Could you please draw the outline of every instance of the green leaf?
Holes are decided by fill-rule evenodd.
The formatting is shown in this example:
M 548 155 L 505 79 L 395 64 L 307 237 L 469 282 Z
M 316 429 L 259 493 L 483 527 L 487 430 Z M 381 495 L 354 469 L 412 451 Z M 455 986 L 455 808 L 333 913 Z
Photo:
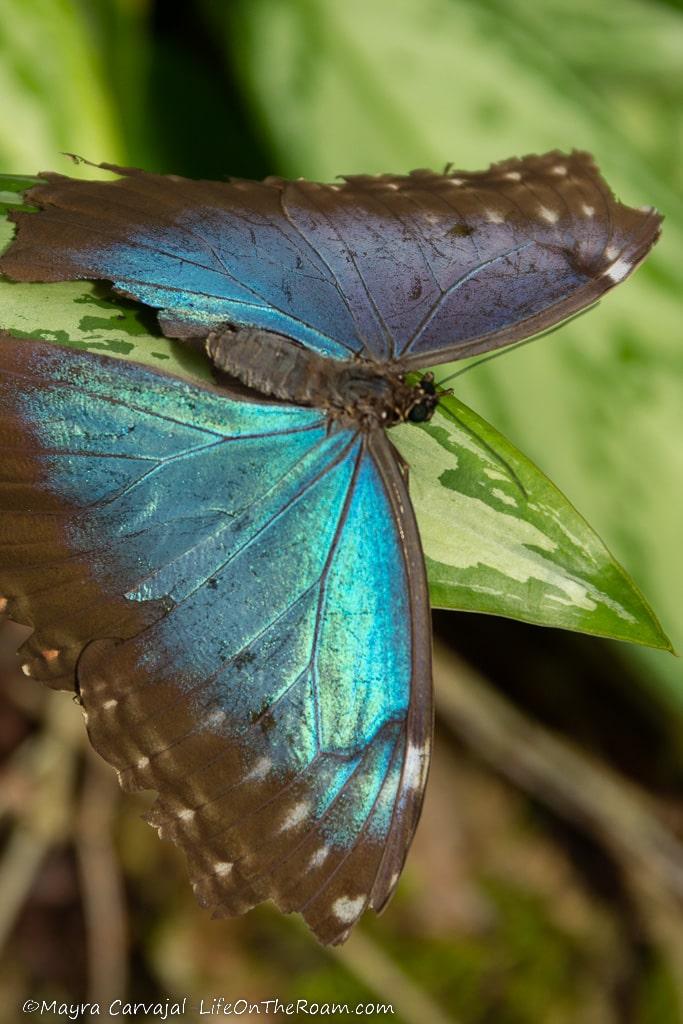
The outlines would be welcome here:
M 670 644 L 635 586 L 574 509 L 538 469 L 496 431 L 453 397 L 446 397 L 433 420 L 421 428 L 404 424 L 390 435 L 411 468 L 410 483 L 426 557 L 432 600 L 436 606 L 496 614 L 670 649 Z M 114 295 L 109 289 L 82 281 L 45 284 L 12 283 L 0 277 L 0 328 L 17 337 L 43 340 L 144 363 L 195 380 L 210 379 L 207 362 L 185 346 L 161 336 L 153 311 Z M 0 176 L 0 193 L 12 194 L 22 204 L 24 192 L 36 179 Z M 0 220 L 0 252 L 10 240 L 12 227 L 6 216 Z
M 671 650 L 671 646 L 654 615 L 631 580 L 582 517 L 538 468 L 492 427 L 453 396 L 442 398 L 433 420 L 417 429 L 408 423 L 392 430 L 390 437 L 410 467 L 410 491 L 416 511 L 428 572 L 433 606 L 502 615 L 542 625 L 559 627 Z
M 264 137 L 271 139 L 276 172 L 329 180 L 339 173 L 397 171 L 453 163 L 476 170 L 497 159 L 554 148 L 591 150 L 618 195 L 631 204 L 654 203 L 666 214 L 663 237 L 644 267 L 590 314 L 551 337 L 458 379 L 457 392 L 542 465 L 551 465 L 557 482 L 576 500 L 652 597 L 678 647 L 683 646 L 680 587 L 683 570 L 680 518 L 683 499 L 683 406 L 679 389 L 683 373 L 679 297 L 683 279 L 683 211 L 679 144 L 683 115 L 682 16 L 664 5 L 638 0 L 610 6 L 586 0 L 523 0 L 513 5 L 500 0 L 352 0 L 340 5 L 317 0 L 286 4 L 274 0 L 238 0 L 228 6 L 206 0 L 206 7 L 237 69 Z M 680 662 L 643 653 L 649 679 L 683 706 Z
M 6 241 L 11 235 L 11 225 L 6 219 L 6 214 L 12 210 L 21 210 L 28 211 L 32 209 L 24 200 L 24 192 L 38 182 L 38 178 L 23 176 L 0 175 L 0 216 L 4 218 L 0 223 L 0 249 L 4 248 Z

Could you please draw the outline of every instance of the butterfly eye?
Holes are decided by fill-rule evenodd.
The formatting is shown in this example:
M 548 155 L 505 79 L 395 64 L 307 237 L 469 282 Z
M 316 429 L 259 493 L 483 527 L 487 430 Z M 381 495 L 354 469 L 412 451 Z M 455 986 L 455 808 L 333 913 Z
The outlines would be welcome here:
M 413 406 L 408 415 L 408 419 L 412 422 L 423 422 L 429 419 L 432 411 L 432 407 L 429 403 L 422 401 Z

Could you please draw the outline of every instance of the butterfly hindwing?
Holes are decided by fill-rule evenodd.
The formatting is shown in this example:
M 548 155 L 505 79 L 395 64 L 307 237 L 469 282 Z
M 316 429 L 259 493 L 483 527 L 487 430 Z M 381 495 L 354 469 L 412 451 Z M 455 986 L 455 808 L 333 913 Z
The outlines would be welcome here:
M 340 941 L 366 906 L 382 907 L 396 883 L 419 814 L 428 762 L 431 727 L 430 640 L 426 584 L 415 524 L 398 460 L 384 434 L 330 429 L 317 410 L 242 401 L 121 361 L 7 338 L 0 345 L 3 411 L 13 426 L 1 461 L 14 485 L 2 488 L 2 521 L 13 516 L 12 537 L 22 528 L 22 553 L 0 572 L 0 592 L 37 627 L 28 668 L 37 677 L 69 674 L 60 643 L 79 654 L 78 681 L 93 746 L 118 769 L 124 786 L 158 790 L 150 821 L 184 850 L 198 898 L 219 913 L 237 913 L 269 897 L 286 910 L 300 910 L 322 941 Z M 39 569 L 43 557 L 51 595 L 43 603 Z M 88 598 L 79 613 L 78 592 Z
M 482 172 L 414 172 L 409 175 L 354 176 L 333 184 L 285 180 L 206 182 L 128 171 L 114 182 L 85 182 L 51 174 L 29 194 L 42 212 L 16 214 L 19 236 L 0 262 L 2 271 L 19 280 L 106 279 L 125 292 L 162 311 L 162 326 L 174 336 L 226 322 L 261 327 L 290 337 L 328 357 L 345 359 L 355 354 L 377 362 L 398 362 L 415 369 L 509 344 L 550 327 L 591 304 L 633 270 L 658 238 L 661 219 L 654 209 L 632 210 L 616 200 L 587 153 L 552 153 L 499 163 Z
M 102 363 L 95 357 L 3 337 L 0 341 L 0 395 L 3 423 L 0 547 L 2 551 L 0 591 L 15 619 L 37 628 L 27 647 L 27 672 L 58 685 L 73 686 L 73 666 L 85 643 L 99 635 L 127 637 L 164 613 L 164 601 L 133 601 L 125 593 L 139 581 L 140 565 L 156 566 L 178 557 L 184 545 L 196 544 L 228 518 L 233 505 L 265 491 L 294 464 L 312 435 L 320 439 L 325 433 L 324 418 L 310 410 L 278 409 L 227 400 L 166 377 L 167 385 L 150 396 L 145 383 L 160 378 L 120 363 Z M 216 478 L 224 480 L 232 505 L 216 493 Z M 232 444 L 230 459 L 225 459 L 226 444 Z M 194 490 L 188 494 L 188 475 Z

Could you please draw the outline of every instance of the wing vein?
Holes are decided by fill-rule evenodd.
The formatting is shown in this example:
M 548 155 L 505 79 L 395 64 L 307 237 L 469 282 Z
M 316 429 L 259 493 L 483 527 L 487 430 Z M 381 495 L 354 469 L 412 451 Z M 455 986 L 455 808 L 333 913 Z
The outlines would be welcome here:
M 319 695 L 319 682 L 315 654 L 318 644 L 322 619 L 322 614 L 325 598 L 327 577 L 333 561 L 349 512 L 361 463 L 366 451 L 365 441 L 363 442 L 356 461 L 345 499 L 325 563 L 321 575 L 315 622 L 311 644 L 311 653 L 312 669 L 311 674 L 316 723 L 316 740 L 319 747 L 322 730 L 322 726 Z
M 488 260 L 464 274 L 444 291 L 420 324 L 415 332 L 402 348 L 400 355 L 410 350 L 416 344 L 447 299 L 468 281 L 474 278 L 484 270 L 532 246 L 534 242 L 528 241 L 513 248 Z

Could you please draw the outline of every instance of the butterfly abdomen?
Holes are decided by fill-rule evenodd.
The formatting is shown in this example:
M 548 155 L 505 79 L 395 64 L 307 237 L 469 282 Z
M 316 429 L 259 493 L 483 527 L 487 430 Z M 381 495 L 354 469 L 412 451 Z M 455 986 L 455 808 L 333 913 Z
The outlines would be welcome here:
M 366 430 L 391 426 L 409 418 L 416 407 L 422 408 L 427 397 L 430 408 L 420 419 L 427 419 L 437 401 L 432 388 L 407 384 L 399 367 L 385 368 L 359 358 L 351 360 L 333 360 L 322 356 L 282 335 L 256 328 L 227 326 L 220 331 L 211 331 L 206 342 L 206 351 L 215 365 L 247 386 L 263 394 L 299 404 L 323 409 L 334 419 Z
M 318 395 L 326 390 L 324 382 L 327 375 L 327 361 L 284 336 L 256 328 L 226 326 L 220 330 L 211 332 L 206 340 L 206 351 L 215 365 L 247 386 L 261 393 L 301 404 L 314 406 Z

